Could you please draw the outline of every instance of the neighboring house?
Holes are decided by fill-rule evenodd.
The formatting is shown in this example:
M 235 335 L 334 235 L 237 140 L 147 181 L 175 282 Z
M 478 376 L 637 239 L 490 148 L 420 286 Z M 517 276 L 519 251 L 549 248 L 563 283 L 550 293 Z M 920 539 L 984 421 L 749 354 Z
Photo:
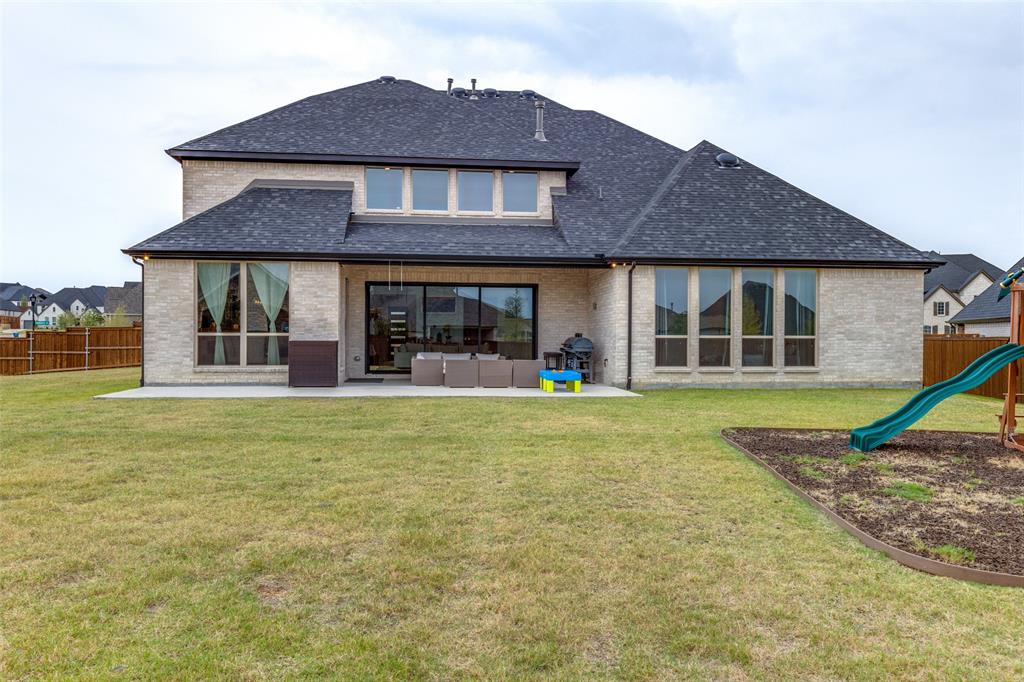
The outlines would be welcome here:
M 48 296 L 51 294 L 44 289 L 24 285 L 19 282 L 10 283 L 4 282 L 0 282 L 0 301 L 5 301 L 15 303 L 19 303 L 24 299 L 28 299 L 33 295 L 39 295 Z
M 121 310 L 130 323 L 140 322 L 142 318 L 142 291 L 141 282 L 135 281 L 125 281 L 123 286 L 116 286 L 108 287 L 103 307 L 105 319 L 109 320 L 114 315 Z
M 322 340 L 338 344 L 338 381 L 406 373 L 414 353 L 432 350 L 495 353 L 514 358 L 537 358 L 577 332 L 593 340 L 596 380 L 613 385 L 897 385 L 918 386 L 921 376 L 920 296 L 924 271 L 938 264 L 931 257 L 706 141 L 684 151 L 593 111 L 574 110 L 530 91 L 436 90 L 405 80 L 383 78 L 308 98 L 167 150 L 183 167 L 183 222 L 124 250 L 143 262 L 145 306 L 144 383 L 285 383 L 289 341 Z
M 1001 277 L 975 298 L 956 315 L 952 318 L 951 322 L 961 334 L 977 334 L 982 336 L 1009 337 L 1010 296 L 997 301 Z M 1020 258 L 1007 272 L 1012 272 L 1024 266 L 1024 258 Z
M 85 288 L 73 287 L 66 287 L 49 296 L 36 306 L 35 322 L 37 326 L 48 327 L 55 327 L 61 314 L 70 310 L 77 318 L 90 309 L 103 313 L 107 287 L 99 285 L 93 285 Z M 21 328 L 31 328 L 33 324 L 33 318 L 32 309 L 27 309 L 20 315 Z
M 22 307 L 15 302 L 7 300 L 0 299 L 0 325 L 7 327 L 16 327 L 20 326 L 19 320 L 23 312 Z
M 945 260 L 944 264 L 926 273 L 924 279 L 924 334 L 947 334 L 953 332 L 951 319 L 994 282 L 1000 281 L 1004 272 L 998 267 L 972 254 L 940 254 L 933 251 L 926 254 L 937 261 Z

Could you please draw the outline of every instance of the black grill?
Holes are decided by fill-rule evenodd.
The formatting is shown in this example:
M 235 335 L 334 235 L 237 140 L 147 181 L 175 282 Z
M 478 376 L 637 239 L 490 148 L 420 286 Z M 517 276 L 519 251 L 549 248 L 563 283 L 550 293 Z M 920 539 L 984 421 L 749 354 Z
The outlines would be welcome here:
M 591 370 L 594 345 L 589 339 L 578 333 L 564 341 L 560 349 L 563 356 L 563 367 L 580 373 L 585 381 L 590 383 L 592 378 Z

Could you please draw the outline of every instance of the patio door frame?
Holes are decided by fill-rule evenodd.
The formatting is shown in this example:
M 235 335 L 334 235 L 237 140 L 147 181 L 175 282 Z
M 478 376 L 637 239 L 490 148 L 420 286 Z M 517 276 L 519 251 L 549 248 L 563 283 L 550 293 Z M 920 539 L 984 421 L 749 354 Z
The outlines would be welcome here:
M 412 370 L 388 369 L 370 370 L 370 291 L 372 286 L 391 286 L 392 288 L 423 287 L 422 305 L 420 310 L 424 326 L 426 323 L 427 287 L 447 287 L 458 288 L 475 287 L 480 289 L 487 288 L 508 288 L 531 289 L 533 298 L 533 307 L 531 349 L 533 359 L 537 359 L 539 315 L 539 286 L 535 283 L 467 282 L 432 282 L 416 281 L 397 284 L 393 281 L 366 281 L 364 292 L 364 375 L 410 375 Z M 477 337 L 479 345 L 481 325 L 480 307 L 478 308 L 477 321 Z M 478 299 L 478 306 L 482 307 L 482 292 Z

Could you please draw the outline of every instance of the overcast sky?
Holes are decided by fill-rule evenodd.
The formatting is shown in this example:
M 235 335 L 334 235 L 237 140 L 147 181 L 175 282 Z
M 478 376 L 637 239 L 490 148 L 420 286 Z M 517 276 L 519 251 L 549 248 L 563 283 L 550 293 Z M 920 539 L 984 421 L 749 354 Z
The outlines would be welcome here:
M 1024 3 L 798 4 L 465 5 L 436 3 L 414 5 L 216 4 L 2 4 L 2 229 L 0 233 L 0 279 L 49 288 L 117 283 L 140 275 L 120 250 L 181 220 L 181 168 L 162 150 L 308 95 L 390 74 L 442 89 L 447 75 L 466 87 L 474 76 L 482 87 L 534 89 L 573 108 L 595 109 L 686 149 L 706 138 L 919 248 L 975 253 L 1005 268 L 1024 254 Z

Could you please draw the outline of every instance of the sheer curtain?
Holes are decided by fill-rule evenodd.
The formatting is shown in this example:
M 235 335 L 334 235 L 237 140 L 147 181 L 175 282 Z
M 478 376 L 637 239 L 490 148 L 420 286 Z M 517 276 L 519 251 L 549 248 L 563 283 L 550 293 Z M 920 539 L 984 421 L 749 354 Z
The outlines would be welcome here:
M 255 286 L 262 306 L 268 318 L 268 331 L 272 333 L 276 332 L 276 320 L 285 300 L 288 289 L 288 263 L 252 263 L 248 265 L 249 275 Z M 280 363 L 278 344 L 278 339 L 274 337 L 269 337 L 267 347 L 267 364 L 276 365 Z
M 231 263 L 199 263 L 198 268 L 198 279 L 203 298 L 216 326 L 216 334 L 214 361 L 214 365 L 225 365 L 225 355 L 221 324 L 225 310 L 230 280 L 231 268 Z

